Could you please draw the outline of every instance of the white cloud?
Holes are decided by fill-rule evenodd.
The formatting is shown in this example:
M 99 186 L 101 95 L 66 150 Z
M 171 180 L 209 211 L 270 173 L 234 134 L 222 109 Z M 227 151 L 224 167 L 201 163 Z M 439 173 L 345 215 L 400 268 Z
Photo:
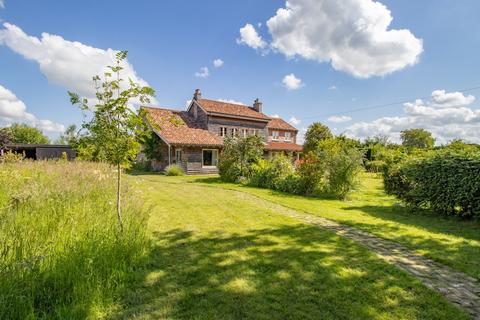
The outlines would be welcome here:
M 282 82 L 284 86 L 287 90 L 295 90 L 299 89 L 304 86 L 304 84 L 301 79 L 297 78 L 292 72 L 291 74 L 287 75 L 283 78 Z
M 49 82 L 62 86 L 71 91 L 76 92 L 83 96 L 91 98 L 95 96 L 95 91 L 91 78 L 95 75 L 103 76 L 107 66 L 115 64 L 117 51 L 110 49 L 105 50 L 85 45 L 79 42 L 74 42 L 63 39 L 61 36 L 42 33 L 41 38 L 27 35 L 21 28 L 9 23 L 3 23 L 4 29 L 0 29 L 0 43 L 8 47 L 15 52 L 30 60 L 37 62 L 41 71 L 47 78 Z M 143 86 L 149 85 L 146 81 L 138 77 L 132 65 L 128 61 L 123 64 L 122 76 L 125 80 L 129 78 Z M 123 85 L 129 85 L 126 80 Z
M 426 102 L 420 99 L 404 104 L 404 115 L 393 117 L 383 117 L 370 122 L 362 122 L 356 123 L 347 128 L 347 135 L 359 138 L 363 138 L 380 134 L 388 137 L 393 141 L 400 142 L 400 131 L 413 128 L 423 128 L 431 132 L 436 139 L 437 143 L 444 144 L 456 138 L 460 138 L 470 142 L 480 143 L 480 109 L 473 109 L 469 106 L 475 101 L 475 97 L 470 95 L 465 95 L 460 92 L 446 93 L 445 90 L 436 90 L 432 92 L 431 99 Z
M 349 116 L 341 115 L 343 116 L 332 116 L 327 119 L 329 121 L 334 123 L 338 123 L 347 122 L 353 119 Z
M 290 58 L 297 56 L 310 60 L 321 62 L 329 62 L 336 70 L 340 70 L 360 78 L 367 78 L 373 76 L 383 76 L 417 63 L 423 50 L 422 40 L 417 38 L 407 29 L 389 29 L 393 17 L 387 7 L 379 2 L 371 0 L 287 0 L 284 8 L 277 9 L 276 15 L 267 20 L 267 25 L 272 38 L 271 47 Z M 253 27 L 248 27 L 248 32 L 253 35 L 257 35 Z M 263 41 L 263 47 L 267 44 Z
M 331 86 L 327 89 L 331 90 L 335 90 L 338 88 L 334 85 Z
M 224 61 L 221 59 L 215 59 L 213 62 L 213 64 L 215 68 L 219 68 L 223 66 L 224 65 Z
M 277 114 L 273 114 L 269 116 L 272 118 L 279 118 L 281 117 Z
M 218 99 L 217 100 L 217 101 L 221 101 L 222 102 L 234 104 L 245 105 L 243 102 L 238 101 L 231 99 L 224 99 L 220 98 Z
M 303 144 L 305 140 L 305 135 L 308 129 L 307 127 L 303 127 L 301 128 L 300 128 L 297 134 L 297 144 L 299 144 L 303 145 Z
M 15 94 L 6 88 L 0 85 L 0 119 L 7 124 L 10 124 L 14 122 L 19 122 L 26 123 L 30 125 L 34 126 L 44 131 L 55 132 L 63 132 L 65 129 L 63 125 L 49 120 L 38 119 L 32 114 L 28 112 L 26 106 L 23 101 L 17 98 Z
M 257 32 L 253 25 L 247 23 L 244 27 L 240 28 L 239 33 L 240 31 L 240 36 L 241 37 L 236 40 L 238 44 L 243 44 L 257 50 L 259 49 L 263 49 L 267 47 L 267 44 Z
M 300 124 L 301 122 L 301 120 L 297 119 L 297 118 L 293 116 L 289 119 L 289 123 L 295 126 L 296 125 Z
M 209 75 L 209 69 L 206 67 L 202 67 L 201 66 L 200 71 L 196 72 L 195 75 L 196 77 L 205 78 L 209 77 L 210 73 Z

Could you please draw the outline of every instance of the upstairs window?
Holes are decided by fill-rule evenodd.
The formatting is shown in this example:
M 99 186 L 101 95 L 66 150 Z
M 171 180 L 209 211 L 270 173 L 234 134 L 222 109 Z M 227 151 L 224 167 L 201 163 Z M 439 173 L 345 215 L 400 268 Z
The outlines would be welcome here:
M 279 139 L 279 132 L 277 131 L 272 131 L 272 140 L 278 141 Z
M 251 131 L 253 136 L 257 136 L 258 134 L 258 130 L 256 129 L 254 129 Z
M 226 137 L 227 135 L 227 127 L 220 127 L 220 136 L 222 137 Z
M 242 134 L 243 138 L 246 138 L 248 134 L 248 130 L 246 129 L 242 129 Z
M 237 129 L 238 128 L 231 128 L 231 136 L 233 137 L 237 136 L 237 132 L 238 134 Z
M 289 132 L 285 132 L 285 135 L 284 140 L 288 142 L 292 141 L 291 140 L 291 133 Z

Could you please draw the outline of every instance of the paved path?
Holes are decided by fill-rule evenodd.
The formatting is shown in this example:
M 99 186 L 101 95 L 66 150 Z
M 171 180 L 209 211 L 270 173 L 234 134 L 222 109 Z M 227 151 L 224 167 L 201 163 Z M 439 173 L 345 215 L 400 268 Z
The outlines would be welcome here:
M 238 191 L 235 191 L 239 197 L 253 199 L 257 202 L 264 202 L 266 206 L 272 208 L 279 213 L 299 220 L 305 223 L 318 226 L 331 231 L 341 236 L 352 240 L 368 248 L 375 253 L 388 262 L 402 269 L 416 277 L 426 286 L 440 293 L 450 301 L 465 309 L 475 320 L 480 319 L 480 283 L 475 279 L 461 272 L 455 271 L 448 267 L 431 260 L 413 252 L 399 244 L 388 240 L 383 239 L 366 232 L 361 231 L 352 227 L 340 224 L 331 220 L 302 212 L 293 210 L 283 206 L 266 200 L 253 195 Z

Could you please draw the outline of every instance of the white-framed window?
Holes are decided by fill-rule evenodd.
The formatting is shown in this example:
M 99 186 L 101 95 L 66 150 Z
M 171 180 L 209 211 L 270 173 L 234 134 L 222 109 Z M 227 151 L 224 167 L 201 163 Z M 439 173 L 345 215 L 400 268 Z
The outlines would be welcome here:
M 252 131 L 251 131 L 253 136 L 257 136 L 258 134 L 258 129 L 252 129 Z
M 226 137 L 227 135 L 227 127 L 220 127 L 220 136 L 222 137 Z
M 182 157 L 183 153 L 182 149 L 177 148 L 176 150 L 175 148 L 175 158 L 176 164 L 180 164 L 182 161 Z
M 237 128 L 231 128 L 230 131 L 232 137 L 233 137 L 237 136 L 238 132 Z
M 279 139 L 279 132 L 277 131 L 272 131 L 272 140 L 278 141 Z
M 284 140 L 288 142 L 292 141 L 291 140 L 291 133 L 289 132 L 285 132 L 285 135 Z
M 243 138 L 246 138 L 248 134 L 248 130 L 246 129 L 242 129 L 242 134 Z
M 202 167 L 217 167 L 218 165 L 218 149 L 203 149 L 202 152 Z

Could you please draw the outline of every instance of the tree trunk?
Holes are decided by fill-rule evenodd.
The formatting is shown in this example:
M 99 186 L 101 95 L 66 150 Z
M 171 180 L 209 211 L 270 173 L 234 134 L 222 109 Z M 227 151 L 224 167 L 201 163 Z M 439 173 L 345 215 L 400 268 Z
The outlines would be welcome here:
M 119 162 L 117 165 L 117 217 L 121 232 L 123 233 L 123 224 L 121 212 L 121 168 Z

